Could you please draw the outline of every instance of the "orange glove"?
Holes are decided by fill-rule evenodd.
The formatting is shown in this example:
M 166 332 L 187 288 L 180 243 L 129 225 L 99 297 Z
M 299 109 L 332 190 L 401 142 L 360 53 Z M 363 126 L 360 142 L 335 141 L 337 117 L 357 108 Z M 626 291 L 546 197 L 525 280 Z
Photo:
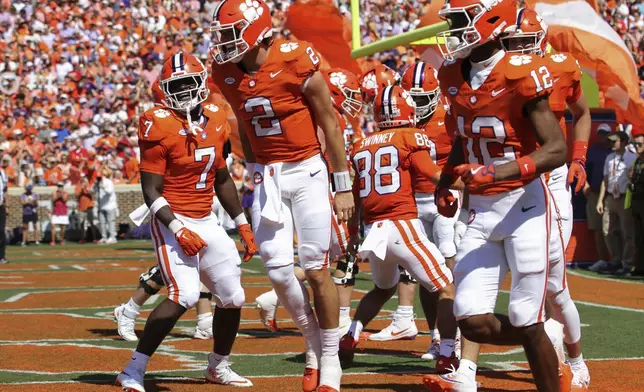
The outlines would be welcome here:
M 495 179 L 495 169 L 494 165 L 484 166 L 477 164 L 463 164 L 455 167 L 454 172 L 461 177 L 466 186 L 470 189 L 474 189 L 484 185 L 493 183 Z
M 446 217 L 450 218 L 455 216 L 458 209 L 458 201 L 452 194 L 448 188 L 437 186 L 435 192 L 435 203 L 437 207 L 438 212 L 442 215 Z
M 183 227 L 176 232 L 175 237 L 177 241 L 181 247 L 184 253 L 189 256 L 194 256 L 198 254 L 202 248 L 207 247 L 207 245 L 200 236 L 196 233 L 185 227 Z
M 580 161 L 573 161 L 569 169 L 568 174 L 567 180 L 568 184 L 572 185 L 576 177 L 577 181 L 575 188 L 575 193 L 579 193 L 581 191 L 587 180 L 587 175 L 583 163 Z
M 244 262 L 247 262 L 257 253 L 258 249 L 257 245 L 255 241 L 253 232 L 249 223 L 239 225 L 238 230 L 242 244 L 243 244 L 245 249 L 245 253 L 243 259 Z

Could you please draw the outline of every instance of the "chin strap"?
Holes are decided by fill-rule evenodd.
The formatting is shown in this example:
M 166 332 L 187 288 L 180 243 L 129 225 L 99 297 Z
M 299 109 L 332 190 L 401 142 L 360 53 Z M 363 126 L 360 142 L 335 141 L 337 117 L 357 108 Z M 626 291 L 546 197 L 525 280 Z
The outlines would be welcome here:
M 189 127 L 189 130 L 193 136 L 197 136 L 199 134 L 203 132 L 203 130 L 197 123 L 193 123 L 191 119 L 191 110 L 186 110 L 187 114 L 187 119 Z

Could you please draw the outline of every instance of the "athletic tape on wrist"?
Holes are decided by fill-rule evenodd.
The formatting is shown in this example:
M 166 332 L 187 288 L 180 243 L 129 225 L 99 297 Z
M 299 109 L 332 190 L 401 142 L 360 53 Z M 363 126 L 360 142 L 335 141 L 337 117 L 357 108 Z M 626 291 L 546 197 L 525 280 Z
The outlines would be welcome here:
M 156 216 L 156 213 L 162 208 L 169 205 L 166 199 L 162 196 L 158 198 L 150 205 L 149 209 L 152 214 Z
M 351 185 L 350 172 L 346 171 L 339 172 L 333 173 L 334 188 L 336 192 L 345 192 L 351 190 Z
M 240 213 L 236 218 L 235 216 L 234 221 L 237 227 L 244 224 L 248 224 L 248 222 L 244 213 Z

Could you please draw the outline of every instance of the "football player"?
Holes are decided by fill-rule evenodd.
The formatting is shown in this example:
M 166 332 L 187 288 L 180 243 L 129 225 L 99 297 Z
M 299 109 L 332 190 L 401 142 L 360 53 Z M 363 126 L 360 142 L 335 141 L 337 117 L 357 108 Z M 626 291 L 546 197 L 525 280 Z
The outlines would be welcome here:
M 417 128 L 421 130 L 427 135 L 430 142 L 430 156 L 440 169 L 445 165 L 451 148 L 453 136 L 447 133 L 445 122 L 452 118 L 445 115 L 449 108 L 440 97 L 440 89 L 437 78 L 437 72 L 427 63 L 420 61 L 406 69 L 403 74 L 401 85 L 412 97 L 416 105 Z M 452 270 L 457 247 L 455 228 L 458 222 L 454 217 L 448 218 L 439 214 L 434 201 L 435 184 L 429 179 L 419 175 L 414 180 L 414 186 L 415 198 L 420 220 L 428 237 L 437 247 L 446 260 L 447 266 Z M 436 308 L 437 298 L 436 293 L 432 293 L 421 286 L 420 291 L 421 303 L 429 326 L 432 339 L 429 349 L 421 358 L 431 360 L 439 359 L 440 335 L 435 327 L 437 316 Z M 459 191 L 450 191 L 455 198 L 459 198 Z M 449 341 L 445 344 L 455 344 Z M 403 292 L 399 286 L 399 293 Z
M 549 173 L 548 184 L 554 204 L 551 233 L 550 254 L 550 265 L 548 279 L 547 298 L 552 317 L 564 325 L 564 340 L 573 374 L 572 386 L 573 390 L 585 391 L 590 383 L 590 376 L 582 355 L 581 344 L 581 324 L 578 310 L 571 298 L 566 276 L 565 250 L 571 237 L 573 223 L 570 187 L 576 179 L 575 192 L 579 192 L 586 181 L 585 164 L 591 123 L 590 112 L 581 88 L 581 70 L 575 58 L 569 53 L 547 53 L 548 44 L 546 23 L 533 9 L 522 8 L 517 11 L 516 25 L 502 42 L 507 53 L 529 53 L 545 57 L 553 82 L 553 91 L 550 97 L 550 105 L 559 121 L 562 129 L 565 130 L 564 110 L 568 107 L 573 115 L 573 142 L 572 161 L 570 169 L 564 164 Z
M 397 72 L 383 64 L 377 64 L 376 66 L 370 69 L 363 74 L 360 80 L 360 84 L 363 102 L 369 105 L 372 105 L 378 92 L 388 86 L 400 85 L 401 75 Z
M 307 347 L 303 390 L 335 391 L 340 389 L 341 369 L 337 351 L 340 336 L 338 326 L 339 315 L 338 295 L 328 268 L 332 208 L 328 199 L 328 173 L 317 136 L 318 125 L 323 131 L 328 153 L 336 171 L 332 174 L 335 193 L 333 208 L 340 222 L 351 218 L 354 208 L 342 134 L 329 97 L 330 92 L 319 69 L 321 62 L 320 54 L 307 42 L 278 40 L 272 38 L 272 23 L 269 9 L 263 1 L 223 0 L 215 10 L 211 27 L 213 64 L 212 75 L 214 81 L 232 107 L 240 122 L 240 139 L 255 182 L 252 224 L 265 268 L 279 299 L 304 335 Z M 299 260 L 313 291 L 317 319 L 309 303 L 308 292 L 294 274 L 293 231 L 297 231 Z
M 362 101 L 359 82 L 356 76 L 350 71 L 339 68 L 331 68 L 322 72 L 331 93 L 331 98 L 343 135 L 348 160 L 350 149 L 354 141 L 362 137 L 360 132 L 355 132 L 347 116 L 354 118 L 360 115 L 362 108 Z M 338 291 L 340 309 L 339 318 L 339 327 L 342 334 L 346 333 L 351 323 L 350 310 L 352 293 L 355 282 L 355 276 L 358 272 L 358 264 L 354 256 L 346 252 L 348 237 L 346 222 L 339 222 L 334 215 L 332 221 L 332 230 L 330 250 L 330 257 L 332 261 L 337 261 L 337 267 L 334 272 L 333 279 Z M 274 289 L 257 297 L 256 302 L 260 312 L 260 318 L 269 331 L 274 332 L 279 331 L 275 318 L 276 310 L 280 303 Z M 305 276 L 301 268 L 296 267 L 295 271 L 298 279 L 303 280 Z M 325 152 L 325 159 L 330 170 L 333 170 L 332 162 Z M 325 151 L 324 138 L 320 137 L 323 152 Z M 333 193 L 332 188 L 330 196 L 332 202 Z
M 399 266 L 401 266 L 422 285 L 432 292 L 438 292 L 441 336 L 454 341 L 456 330 L 456 321 L 453 314 L 454 287 L 452 281 L 452 273 L 445 264 L 445 260 L 436 246 L 426 238 L 414 200 L 412 177 L 419 173 L 437 183 L 440 170 L 431 159 L 429 152 L 431 144 L 426 134 L 415 128 L 415 104 L 410 95 L 399 86 L 388 86 L 379 91 L 374 102 L 374 114 L 379 131 L 353 144 L 351 159 L 356 175 L 353 188 L 357 209 L 364 209 L 365 229 L 365 239 L 359 251 L 360 257 L 369 260 L 375 287 L 363 297 L 357 309 L 348 333 L 341 338 L 340 347 L 341 358 L 345 366 L 351 365 L 360 334 L 364 326 L 376 316 L 382 307 L 394 294 L 400 277 Z M 451 368 L 459 365 L 452 346 L 441 345 L 441 357 L 436 366 L 436 372 L 445 373 Z M 349 226 L 351 237 L 349 249 L 355 253 L 358 243 L 358 213 Z
M 160 87 L 164 94 L 164 107 L 152 107 L 141 116 L 139 124 L 139 144 L 141 152 L 141 184 L 145 201 L 152 215 L 151 230 L 160 269 L 169 295 L 149 316 L 142 336 L 127 366 L 117 377 L 117 383 L 126 391 L 144 391 L 143 380 L 148 360 L 184 312 L 198 301 L 200 282 L 204 283 L 214 297 L 217 307 L 213 320 L 214 348 L 208 357 L 208 366 L 205 372 L 206 381 L 230 386 L 247 387 L 253 385 L 250 381 L 234 372 L 230 366 L 229 357 L 240 322 L 241 309 L 246 298 L 240 282 L 241 272 L 241 261 L 234 242 L 218 223 L 212 211 L 213 187 L 217 193 L 223 206 L 236 221 L 242 241 L 248 249 L 244 259 L 249 259 L 256 250 L 252 232 L 243 214 L 236 188 L 228 172 L 222 155 L 228 124 L 225 111 L 213 104 L 201 105 L 208 95 L 206 84 L 207 71 L 201 62 L 190 54 L 179 52 L 166 60 L 161 70 Z
M 438 14 L 450 24 L 448 30 L 438 35 L 440 51 L 447 60 L 439 71 L 440 87 L 450 106 L 450 112 L 457 137 L 435 193 L 435 200 L 442 215 L 454 216 L 458 207 L 456 200 L 446 187 L 457 178 L 462 178 L 469 191 L 469 216 L 467 229 L 457 251 L 455 268 L 456 296 L 454 308 L 463 337 L 474 342 L 502 345 L 523 345 L 538 391 L 559 391 L 559 384 L 557 355 L 544 329 L 546 289 L 548 275 L 550 230 L 550 196 L 541 174 L 561 166 L 566 160 L 566 144 L 558 122 L 549 105 L 548 99 L 553 87 L 553 79 L 546 61 L 538 56 L 509 54 L 503 51 L 499 38 L 505 29 L 516 23 L 516 1 L 454 0 L 445 4 Z M 444 382 L 461 390 L 475 391 L 476 350 L 471 354 L 464 340 L 461 365 L 457 371 L 436 379 L 430 376 L 424 378 L 427 386 Z M 494 313 L 499 286 L 509 270 L 512 282 L 507 316 Z

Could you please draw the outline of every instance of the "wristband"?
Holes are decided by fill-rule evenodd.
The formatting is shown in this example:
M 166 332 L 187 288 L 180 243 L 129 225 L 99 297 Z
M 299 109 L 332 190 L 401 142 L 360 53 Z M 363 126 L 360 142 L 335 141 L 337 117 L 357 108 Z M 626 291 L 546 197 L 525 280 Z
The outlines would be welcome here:
M 578 140 L 573 142 L 573 148 L 572 161 L 576 161 L 582 163 L 580 164 L 585 165 L 586 161 L 586 155 L 588 147 L 588 143 L 584 141 L 580 141 Z
M 523 180 L 533 179 L 536 174 L 536 165 L 533 159 L 529 156 L 525 156 L 520 158 L 515 161 L 519 166 L 519 169 L 521 174 L 520 179 Z
M 240 213 L 236 218 L 235 216 L 234 221 L 237 227 L 244 224 L 248 224 L 246 217 L 244 213 Z
M 347 171 L 343 171 L 341 172 L 333 173 L 333 178 L 334 188 L 335 192 L 345 192 L 351 190 L 351 186 L 350 173 Z
M 182 229 L 184 227 L 183 223 L 179 220 L 177 219 L 175 219 L 169 223 L 168 228 L 170 230 L 176 235 L 178 231 Z
M 150 211 L 154 216 L 162 207 L 169 206 L 169 205 L 166 199 L 162 196 L 158 198 L 150 205 L 149 209 Z

